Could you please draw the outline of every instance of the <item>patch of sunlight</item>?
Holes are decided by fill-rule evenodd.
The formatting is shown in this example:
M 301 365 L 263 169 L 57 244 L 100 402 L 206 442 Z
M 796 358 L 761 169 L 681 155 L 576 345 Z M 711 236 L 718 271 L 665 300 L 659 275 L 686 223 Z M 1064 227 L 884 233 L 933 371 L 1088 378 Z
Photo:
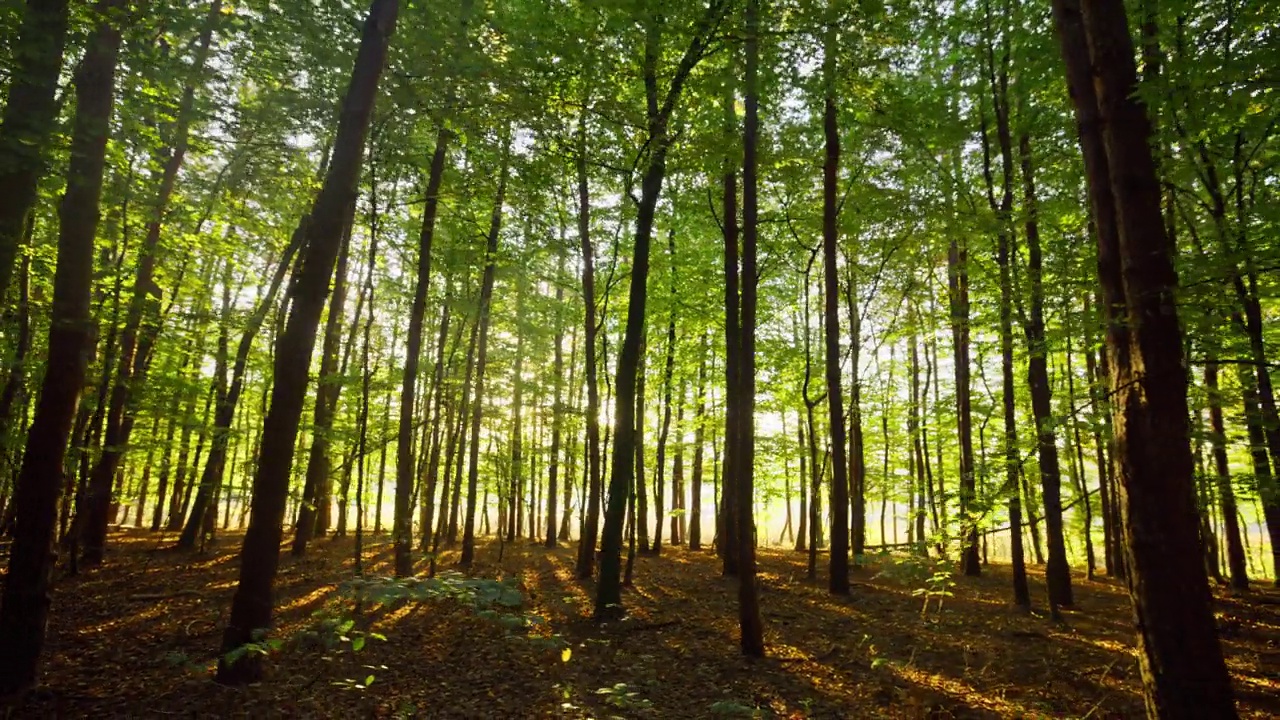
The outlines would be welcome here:
M 808 597 L 803 598 L 804 604 L 812 609 L 820 611 L 844 616 L 851 619 L 865 620 L 865 615 L 849 603 L 832 601 L 828 595 L 822 595 L 823 600 L 818 600 Z
M 1273 695 L 1280 694 L 1280 682 L 1264 677 L 1260 677 L 1256 675 L 1242 675 L 1238 674 L 1233 677 L 1233 681 L 1254 687 L 1263 692 Z
M 890 662 L 889 670 L 905 681 L 943 693 L 971 705 L 979 705 L 993 710 L 1006 717 L 1035 716 L 1036 710 L 1006 699 L 1001 692 L 999 695 L 981 692 L 969 684 L 952 677 L 929 672 L 910 666 L 899 666 Z
M 284 613 L 298 608 L 314 602 L 318 602 L 333 591 L 335 586 L 331 585 L 324 585 L 309 593 L 296 598 L 286 604 L 279 606 L 276 610 L 277 613 Z
M 1122 642 L 1112 640 L 1091 638 L 1071 634 L 1059 633 L 1049 633 L 1048 636 L 1053 639 L 1092 645 L 1100 649 L 1117 654 L 1136 656 L 1136 650 L 1132 645 Z
M 220 590 L 233 588 L 238 585 L 238 580 L 234 579 L 210 583 L 204 586 L 206 590 Z
M 220 565 L 226 564 L 239 557 L 234 554 L 229 554 L 198 562 L 194 562 L 186 566 L 186 569 L 192 570 L 209 569 L 214 568 Z
M 372 629 L 380 632 L 389 629 L 403 620 L 417 610 L 420 606 L 416 604 L 406 604 L 387 613 L 381 617 L 373 624 Z
M 79 631 L 79 634 L 86 635 L 99 634 L 114 629 L 151 620 L 165 613 L 163 602 L 153 603 L 148 609 L 127 616 L 114 618 L 105 622 L 87 626 Z

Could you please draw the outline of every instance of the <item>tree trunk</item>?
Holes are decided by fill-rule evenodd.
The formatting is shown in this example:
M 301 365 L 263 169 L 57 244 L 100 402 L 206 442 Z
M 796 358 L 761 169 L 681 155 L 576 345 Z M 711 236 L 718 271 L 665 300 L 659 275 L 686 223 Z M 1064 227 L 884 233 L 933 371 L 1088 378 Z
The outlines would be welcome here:
M 738 487 L 737 498 L 740 647 L 747 657 L 763 657 L 765 652 L 762 623 L 759 609 L 756 569 L 754 509 L 754 474 L 755 440 L 754 433 L 756 350 L 757 284 L 759 276 L 757 261 L 758 215 L 757 182 L 758 95 L 759 25 L 760 0 L 747 0 L 745 11 L 745 96 L 743 184 L 743 221 L 741 326 L 740 367 L 739 372 L 741 403 L 738 455 Z
M 176 115 L 171 144 L 161 156 L 165 157 L 161 179 L 152 202 L 145 240 L 140 248 L 133 290 L 121 336 L 120 355 L 106 419 L 104 448 L 90 477 L 85 500 L 85 521 L 81 528 L 81 562 L 90 566 L 102 562 L 112 500 L 111 483 L 122 462 L 134 421 L 131 398 L 144 382 L 151 348 L 160 329 L 154 316 L 145 328 L 145 317 L 155 313 L 151 306 L 158 303 L 163 291 L 154 280 L 163 222 L 187 151 L 190 125 L 195 115 L 195 91 L 201 86 L 215 28 L 222 18 L 222 0 L 212 0 L 200 32 L 191 76 L 187 79 Z
M 564 250 L 559 250 L 556 275 L 555 314 L 554 364 L 553 368 L 554 384 L 552 432 L 548 474 L 548 485 L 546 499 L 545 547 L 556 548 L 558 527 L 557 518 L 557 499 L 561 446 L 564 419 L 563 376 L 564 354 L 563 349 L 564 325 L 561 311 L 564 299 L 565 277 L 567 258 Z M 571 472 L 566 474 L 565 481 L 566 491 L 571 484 Z M 566 498 L 564 511 L 567 518 L 570 509 Z
M 60 225 L 45 373 L 12 499 L 16 524 L 0 604 L 0 674 L 0 698 L 34 687 L 39 679 L 39 663 L 44 647 L 50 603 L 51 575 L 57 556 L 51 551 L 66 451 L 86 375 L 92 325 L 90 314 L 94 251 L 107 142 L 114 100 L 115 78 L 121 33 L 113 21 L 126 0 L 99 0 L 92 11 L 96 23 L 74 81 L 78 100 L 72 127 L 67 183 L 59 211 Z
M 614 424 L 614 448 L 607 509 L 601 546 L 601 562 L 595 602 L 595 616 L 601 619 L 619 617 L 621 610 L 621 547 L 628 489 L 634 480 L 632 459 L 635 451 L 635 425 L 636 378 L 644 332 L 649 254 L 656 208 L 666 171 L 666 156 L 672 140 L 668 132 L 670 118 L 687 78 L 705 52 L 713 31 L 726 11 L 724 0 L 712 0 L 694 32 L 693 40 L 686 49 L 672 78 L 665 98 L 659 106 L 657 69 L 661 50 L 660 25 L 658 18 L 648 18 L 645 31 L 644 77 L 648 124 L 649 158 L 641 183 L 641 199 L 638 207 L 625 332 L 617 364 Z
M 1188 428 L 1187 384 L 1182 355 L 1182 336 L 1174 301 L 1177 285 L 1172 246 L 1161 219 L 1160 188 L 1150 147 L 1151 128 L 1145 108 L 1134 96 L 1137 84 L 1133 45 L 1123 4 L 1111 0 L 1054 0 L 1053 7 L 1084 150 L 1086 173 L 1098 226 L 1100 279 L 1107 300 L 1108 350 L 1128 584 L 1138 630 L 1139 661 L 1149 717 L 1169 718 L 1236 717 L 1230 679 L 1216 633 L 1207 578 L 1202 565 Z
M 406 356 L 401 389 L 397 451 L 394 532 L 395 571 L 397 578 L 412 575 L 412 516 L 411 507 L 413 479 L 415 467 L 413 445 L 413 413 L 422 347 L 423 324 L 430 282 L 431 253 L 449 135 L 443 126 L 437 131 L 436 144 L 430 166 L 421 229 L 419 235 L 417 267 L 406 344 Z
M 842 397 L 843 389 L 840 360 L 839 288 L 837 262 L 839 238 L 838 217 L 838 183 L 840 148 L 835 92 L 836 76 L 836 23 L 828 18 L 824 41 L 823 54 L 825 159 L 823 173 L 823 235 L 825 342 L 825 374 L 827 390 L 833 477 L 830 497 L 832 515 L 829 590 L 833 594 L 848 594 L 850 589 L 849 578 L 849 487 L 845 449 L 845 430 Z
M 0 299 L 6 298 L 20 244 L 28 226 L 30 214 L 37 201 L 37 185 L 45 169 L 48 139 L 55 126 L 59 108 L 56 96 L 63 58 L 69 16 L 67 0 L 27 0 L 17 38 L 5 38 L 10 49 L 9 86 L 0 125 L 0 194 L 6 201 L 0 204 Z
M 474 560 L 479 461 L 480 430 L 483 406 L 484 375 L 486 366 L 492 296 L 495 279 L 498 243 L 509 171 L 510 153 L 510 138 L 505 136 L 503 143 L 501 166 L 496 198 L 492 212 L 487 240 L 484 272 L 478 309 L 478 339 L 475 374 L 474 397 L 472 401 L 470 423 L 471 442 L 468 469 L 467 507 L 460 563 L 464 568 L 469 568 Z
M 594 573 L 596 543 L 599 532 L 602 488 L 599 413 L 599 389 L 596 353 L 597 349 L 597 331 L 593 244 L 590 237 L 590 201 L 587 169 L 586 112 L 585 107 L 579 120 L 576 164 L 578 199 L 578 230 L 582 264 L 582 282 L 584 310 L 584 356 L 587 402 L 585 419 L 588 481 L 587 495 L 582 534 L 579 541 L 576 571 L 578 579 L 589 579 Z
M 1028 380 L 1037 430 L 1037 442 L 1048 555 L 1046 569 L 1046 582 L 1051 607 L 1069 607 L 1074 605 L 1070 571 L 1067 561 L 1062 513 L 1060 464 L 1054 428 L 1056 421 L 1053 414 L 1051 388 L 1047 365 L 1048 350 L 1043 313 L 1044 299 L 1042 258 L 1037 217 L 1038 207 L 1035 188 L 1029 135 L 1025 133 L 1020 136 L 1019 148 L 1024 190 L 1024 206 L 1030 292 L 1030 314 L 1024 329 L 1029 349 Z M 1090 502 L 1086 493 L 1084 503 Z
M 242 550 L 239 580 L 223 642 L 216 680 L 226 684 L 246 684 L 261 679 L 261 657 L 251 652 L 230 658 L 225 654 L 242 647 L 271 625 L 273 593 L 294 446 L 308 383 L 307 372 L 314 347 L 316 331 L 345 229 L 353 215 L 362 151 L 399 6 L 398 0 L 373 0 L 363 30 L 348 90 L 343 101 L 332 159 L 323 185 L 311 211 L 289 316 L 275 349 L 275 378 L 270 409 L 264 421 L 262 447 L 254 482 L 251 515 Z
M 351 239 L 351 222 L 343 230 L 341 243 L 336 261 L 336 269 L 322 344 L 320 365 L 315 396 L 311 443 L 304 475 L 303 493 L 299 506 L 290 553 L 296 557 L 304 555 L 308 544 L 322 524 L 320 518 L 329 514 L 330 494 L 323 489 L 331 485 L 330 436 L 345 373 L 346 360 L 344 356 L 340 372 L 338 351 L 342 335 Z M 361 316 L 365 297 L 361 292 L 352 328 L 352 336 Z M 348 343 L 348 349 L 354 344 L 351 336 Z
M 726 155 L 724 161 L 722 222 L 723 228 L 725 289 L 725 418 L 723 481 L 717 517 L 716 547 L 721 557 L 723 575 L 730 576 L 737 574 L 736 535 L 736 498 L 739 468 L 737 452 L 740 410 L 740 397 L 737 392 L 741 341 L 738 255 L 739 227 L 737 200 L 737 171 L 733 156 L 738 130 L 734 83 L 727 77 L 724 91 L 723 106 Z
M 697 395 L 694 419 L 695 428 L 693 464 L 691 482 L 690 512 L 688 541 L 690 550 L 702 550 L 702 533 L 701 529 L 703 472 L 705 445 L 707 374 L 708 339 L 705 333 L 701 342 Z
M 666 451 L 671 429 L 675 356 L 677 342 L 676 325 L 677 284 L 675 242 L 674 228 L 668 231 L 668 249 L 671 276 L 670 293 L 668 301 L 671 305 L 668 324 L 667 341 L 667 350 L 663 378 L 662 422 L 656 452 L 657 476 L 655 487 L 656 508 L 655 506 L 656 530 L 653 548 L 654 555 L 660 555 L 665 514 L 664 500 Z M 673 491 L 672 504 L 674 510 L 676 503 L 676 496 Z M 673 530 L 671 541 L 676 542 L 675 534 Z

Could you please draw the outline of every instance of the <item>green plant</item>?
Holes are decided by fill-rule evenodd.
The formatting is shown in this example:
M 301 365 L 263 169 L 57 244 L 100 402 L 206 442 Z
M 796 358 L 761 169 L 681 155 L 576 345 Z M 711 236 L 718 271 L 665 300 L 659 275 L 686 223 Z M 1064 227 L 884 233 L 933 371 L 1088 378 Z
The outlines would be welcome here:
M 621 709 L 629 709 L 634 710 L 651 708 L 652 703 L 647 699 L 640 697 L 638 692 L 630 690 L 627 683 L 620 682 L 612 686 L 596 689 L 595 694 L 603 696 L 605 702 L 614 707 Z
M 953 596 L 952 588 L 956 585 L 952 572 L 940 570 L 935 572 L 925 580 L 924 586 L 913 590 L 912 596 L 923 597 L 924 599 L 921 611 L 921 618 L 927 614 L 930 601 L 936 599 L 937 601 L 936 611 L 941 614 L 944 598 Z

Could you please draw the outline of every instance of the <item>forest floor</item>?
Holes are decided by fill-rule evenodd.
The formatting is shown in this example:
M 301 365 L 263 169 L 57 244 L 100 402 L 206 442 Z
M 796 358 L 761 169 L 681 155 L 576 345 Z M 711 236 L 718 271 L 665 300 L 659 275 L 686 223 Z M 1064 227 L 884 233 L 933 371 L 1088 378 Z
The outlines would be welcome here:
M 623 593 L 628 618 L 602 626 L 590 621 L 594 586 L 573 579 L 574 546 L 548 550 L 524 540 L 504 546 L 488 541 L 479 549 L 474 575 L 515 581 L 525 597 L 519 612 L 545 619 L 531 631 L 512 632 L 502 623 L 454 600 L 413 601 L 360 608 L 347 635 L 379 633 L 356 653 L 349 642 L 334 650 L 315 642 L 318 615 L 349 616 L 355 603 L 340 588 L 351 576 L 352 539 L 321 539 L 303 560 L 283 552 L 277 586 L 277 625 L 285 644 L 269 654 L 265 682 L 246 688 L 227 688 L 212 682 L 212 670 L 235 584 L 240 535 L 223 535 L 215 551 L 191 556 L 166 549 L 173 539 L 127 529 L 112 534 L 106 564 L 98 570 L 57 582 L 43 686 L 0 717 L 148 717 L 701 718 L 734 717 L 835 718 L 1141 717 L 1143 713 L 1128 601 L 1120 584 L 1075 577 L 1076 606 L 1057 623 L 1047 618 L 1041 568 L 1033 568 L 1032 593 L 1038 609 L 1028 616 L 1009 607 L 1009 568 L 993 565 L 978 579 L 958 578 L 939 610 L 916 592 L 933 569 L 886 556 L 855 571 L 852 596 L 838 599 L 807 579 L 802 554 L 774 549 L 760 550 L 761 601 L 769 658 L 751 662 L 738 655 L 736 582 L 721 577 L 714 553 L 664 547 L 662 556 L 637 558 L 634 586 Z M 1243 598 L 1218 594 L 1218 620 L 1243 716 L 1280 717 L 1280 593 L 1268 587 Z M 367 543 L 366 573 L 390 573 L 391 546 L 382 536 Z M 440 561 L 443 570 L 457 557 L 450 551 Z

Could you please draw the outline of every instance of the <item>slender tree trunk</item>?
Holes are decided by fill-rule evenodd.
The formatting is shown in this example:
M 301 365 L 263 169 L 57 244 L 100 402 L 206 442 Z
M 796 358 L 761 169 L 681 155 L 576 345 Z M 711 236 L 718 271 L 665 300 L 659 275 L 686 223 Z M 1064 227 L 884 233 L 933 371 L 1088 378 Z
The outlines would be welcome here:
M 344 228 L 338 255 L 321 350 L 321 359 L 314 405 L 311 443 L 304 475 L 304 486 L 294 530 L 291 552 L 295 557 L 305 554 L 307 546 L 321 525 L 319 518 L 327 515 L 331 495 L 322 488 L 331 485 L 330 438 L 346 364 L 344 356 L 340 373 L 338 350 L 341 342 L 349 263 L 351 236 L 351 224 Z M 352 330 L 358 325 L 365 297 L 361 292 Z
M 1116 575 L 1118 560 L 1121 553 L 1117 546 L 1114 519 L 1118 515 L 1111 491 L 1111 467 L 1099 423 L 1091 423 L 1099 480 L 1099 490 L 1104 538 L 1104 561 L 1108 575 Z M 1109 419 L 1108 415 L 1101 406 L 1100 388 L 1096 359 L 1092 349 L 1087 349 L 1085 354 L 1086 366 L 1086 376 L 1089 386 L 1089 397 L 1093 413 Z M 1091 317 L 1093 313 L 1087 295 L 1084 305 L 1085 317 Z M 1093 334 L 1088 332 L 1087 337 Z
M 835 93 L 836 81 L 836 23 L 828 18 L 823 50 L 825 161 L 823 175 L 823 236 L 825 343 L 825 374 L 827 390 L 833 477 L 830 497 L 832 516 L 829 591 L 834 594 L 848 594 L 850 590 L 849 577 L 849 481 L 845 445 L 845 433 L 840 356 L 839 289 L 837 261 L 839 239 L 838 216 L 838 180 L 840 156 L 840 146 Z
M 107 416 L 104 447 L 90 478 L 85 500 L 85 521 L 81 529 L 81 562 L 94 566 L 102 562 L 112 499 L 111 484 L 121 464 L 134 422 L 131 397 L 144 383 L 151 350 L 159 330 L 159 321 L 152 306 L 158 304 L 163 291 L 155 282 L 155 272 L 163 222 L 188 148 L 189 130 L 195 115 L 195 95 L 197 86 L 201 86 L 215 28 L 222 19 L 222 0 L 212 0 L 199 36 L 191 76 L 187 79 L 176 115 L 171 145 L 165 152 L 162 177 L 152 202 L 146 237 L 140 249 L 133 290 L 121 336 L 121 346 L 115 384 L 112 389 Z
M 1038 209 L 1029 135 L 1025 133 L 1020 136 L 1019 149 L 1024 190 L 1024 207 L 1030 291 L 1030 314 L 1025 329 L 1029 351 L 1028 366 L 1028 379 L 1037 430 L 1037 442 L 1048 555 L 1046 581 L 1051 607 L 1069 607 L 1074 604 L 1070 571 L 1067 561 L 1062 513 L 1060 464 L 1054 428 L 1056 421 L 1053 414 L 1051 388 L 1047 365 L 1048 348 L 1046 340 L 1043 313 L 1044 299 L 1042 258 L 1037 215 Z M 1089 501 L 1086 493 L 1085 497 L 1086 509 Z
M 316 331 L 345 229 L 354 210 L 362 151 L 399 6 L 398 0 L 373 0 L 366 20 L 347 93 L 343 101 L 332 159 L 325 180 L 311 212 L 288 321 L 277 342 L 271 406 L 264 421 L 262 449 L 254 482 L 251 515 L 242 550 L 239 580 L 223 642 L 216 680 L 224 684 L 244 684 L 261 678 L 261 657 L 249 652 L 229 660 L 226 654 L 247 644 L 271 624 L 273 593 L 294 446 L 308 383 L 307 373 L 298 370 L 308 366 L 314 348 Z
M 44 647 L 50 605 L 51 573 L 57 557 L 51 550 L 65 455 L 85 379 L 92 326 L 90 315 L 95 234 L 97 230 L 106 147 L 114 101 L 115 77 L 121 32 L 114 22 L 126 0 L 101 0 L 92 8 L 95 26 L 74 81 L 78 100 L 72 127 L 67 183 L 59 210 L 60 224 L 45 372 L 13 497 L 15 525 L 0 605 L 0 698 L 34 687 L 39 679 L 39 663 Z M 16 90 L 10 89 L 10 104 Z
M 660 554 L 664 522 L 666 517 L 664 502 L 666 451 L 671 429 L 675 356 L 677 341 L 676 326 L 677 280 L 674 229 L 668 231 L 668 243 L 671 280 L 669 301 L 671 305 L 668 324 L 666 361 L 664 366 L 662 412 L 663 416 L 656 453 L 657 475 L 655 486 L 656 509 L 655 507 L 656 529 L 653 550 L 654 555 Z M 676 505 L 676 496 L 673 491 L 672 506 Z M 673 530 L 671 541 L 675 542 L 675 534 Z
M 959 237 L 952 235 L 948 259 L 952 333 L 954 352 L 953 362 L 957 411 L 957 427 L 959 442 L 959 490 L 962 546 L 961 571 L 970 577 L 980 575 L 977 526 L 967 517 L 976 498 L 975 472 L 972 439 L 972 416 L 971 412 L 969 350 L 968 254 L 966 245 Z
M 607 508 L 601 545 L 601 562 L 595 602 L 595 616 L 601 619 L 619 617 L 621 610 L 621 545 L 627 492 L 634 479 L 634 466 L 629 460 L 634 456 L 636 381 L 644 332 L 649 256 L 656 208 L 666 171 L 666 156 L 672 140 L 668 132 L 670 118 L 688 76 L 702 57 L 714 31 L 727 9 L 723 0 L 712 0 L 694 32 L 693 39 L 685 51 L 670 82 L 665 99 L 659 104 L 657 68 L 661 49 L 660 24 L 657 18 L 648 18 L 645 31 L 644 76 L 648 126 L 649 158 L 641 183 L 641 200 L 638 207 L 625 332 L 617 364 L 614 423 L 614 448 Z
M 523 514 L 520 502 L 522 493 L 523 467 L 523 353 L 524 331 L 517 323 L 515 357 L 512 379 L 511 448 L 510 465 L 510 475 L 506 500 L 508 509 L 505 514 L 506 528 L 506 542 L 513 542 L 523 531 Z M 517 278 L 515 294 L 516 318 L 522 318 L 523 281 Z
M 482 281 L 477 323 L 479 329 L 476 359 L 474 397 L 472 401 L 470 424 L 471 441 L 468 468 L 467 510 L 460 563 L 465 568 L 469 568 L 474 561 L 475 549 L 475 526 L 478 483 L 480 430 L 483 406 L 483 393 L 492 297 L 496 270 L 498 243 L 509 171 L 510 151 L 510 139 L 504 137 L 499 182 L 487 239 L 485 268 Z
M 444 433 L 441 428 L 451 426 L 450 413 L 443 411 L 446 401 L 444 383 L 447 346 L 449 339 L 453 285 L 451 280 L 447 286 L 444 300 L 437 347 L 437 354 L 432 375 L 432 384 L 428 399 L 431 414 L 427 429 L 424 433 L 424 441 L 430 445 L 425 470 L 425 484 L 420 506 L 420 520 L 421 532 L 420 549 L 427 552 L 433 545 L 436 494 L 439 483 L 439 469 L 440 454 Z M 452 366 L 452 355 L 460 341 L 462 328 L 466 323 L 459 323 L 458 331 L 453 341 L 453 351 L 449 351 L 448 365 Z M 447 478 L 442 492 L 447 494 Z
M 689 533 L 689 550 L 702 550 L 702 493 L 706 420 L 707 370 L 709 347 L 708 336 L 704 333 L 701 343 L 697 395 L 694 419 L 695 428 L 693 464 L 691 482 Z
M 558 526 L 556 506 L 564 416 L 563 399 L 563 374 L 564 354 L 563 350 L 564 326 L 561 310 L 563 305 L 566 280 L 565 272 L 567 261 L 566 254 L 561 250 L 559 254 L 556 276 L 555 313 L 556 321 L 556 335 L 554 341 L 554 363 L 553 367 L 554 385 L 552 432 L 548 474 L 548 485 L 546 497 L 545 547 L 552 548 L 556 547 Z M 571 485 L 571 472 L 565 476 L 566 491 Z M 564 511 L 567 519 L 570 509 L 566 498 Z
M 589 579 L 594 573 L 596 540 L 599 534 L 599 525 L 602 497 L 602 483 L 599 416 L 599 389 L 596 353 L 598 325 L 596 315 L 594 268 L 594 250 L 590 235 L 590 200 L 587 168 L 586 108 L 579 119 L 576 163 L 578 200 L 578 232 L 581 251 L 583 300 L 585 309 L 584 332 L 584 356 L 587 402 L 585 419 L 588 481 L 587 496 L 582 534 L 580 538 L 576 569 L 579 579 Z
M 724 160 L 723 187 L 723 230 L 725 286 L 725 387 L 724 481 L 721 489 L 717 520 L 716 547 L 722 559 L 722 573 L 727 576 L 737 575 L 737 543 L 736 498 L 740 468 L 736 448 L 739 443 L 738 433 L 740 428 L 739 364 L 741 340 L 739 282 L 739 224 L 737 198 L 737 169 L 733 157 L 739 131 L 733 81 L 726 79 L 723 104 L 726 156 Z

